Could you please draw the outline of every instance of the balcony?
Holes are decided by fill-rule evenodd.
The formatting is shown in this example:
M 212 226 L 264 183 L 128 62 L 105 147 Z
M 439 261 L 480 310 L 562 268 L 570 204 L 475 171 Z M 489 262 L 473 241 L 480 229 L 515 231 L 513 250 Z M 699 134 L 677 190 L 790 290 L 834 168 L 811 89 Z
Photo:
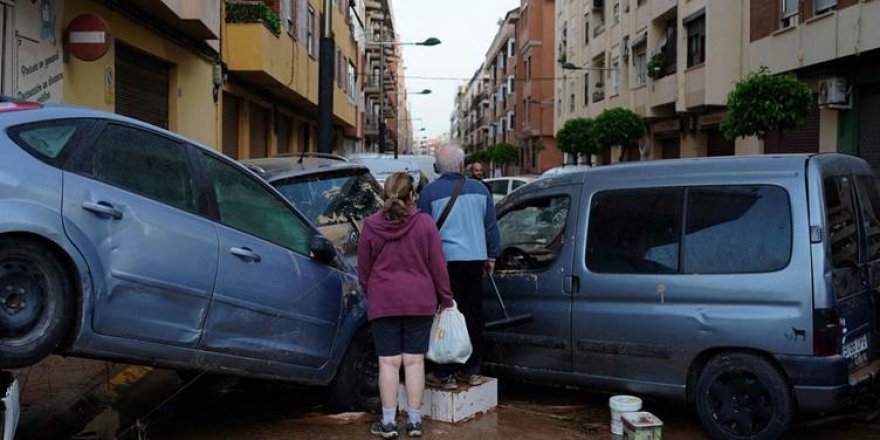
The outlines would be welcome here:
M 644 86 L 639 86 L 631 91 L 632 101 L 632 108 L 634 112 L 643 117 L 647 115 L 646 109 L 647 97 L 647 88 Z
M 700 65 L 691 68 L 685 72 L 685 104 L 688 109 L 702 106 L 707 104 L 706 99 L 706 69 L 705 65 Z
M 227 23 L 223 24 L 225 42 L 222 48 L 222 58 L 231 73 L 243 82 L 264 89 L 266 93 L 306 112 L 317 112 L 318 96 L 318 66 L 316 61 L 310 57 L 305 48 L 285 34 L 277 36 L 261 22 L 253 23 Z M 334 117 L 342 124 L 352 127 L 356 126 L 357 116 L 355 108 L 346 92 L 338 86 L 334 86 Z
M 130 4 L 193 38 L 201 40 L 214 40 L 220 38 L 221 16 L 220 0 L 204 0 L 200 1 L 182 0 L 127 0 Z
M 654 20 L 668 16 L 670 12 L 674 12 L 678 5 L 678 0 L 651 0 L 646 6 L 651 6 L 651 19 Z
M 650 85 L 651 91 L 649 95 L 649 104 L 651 107 L 655 107 L 668 104 L 674 104 L 677 97 L 677 82 L 676 75 L 669 75 L 658 79 L 653 80 Z
M 597 86 L 597 89 L 592 92 L 592 102 L 595 103 L 599 102 L 605 99 L 605 95 L 604 88 L 600 87 Z

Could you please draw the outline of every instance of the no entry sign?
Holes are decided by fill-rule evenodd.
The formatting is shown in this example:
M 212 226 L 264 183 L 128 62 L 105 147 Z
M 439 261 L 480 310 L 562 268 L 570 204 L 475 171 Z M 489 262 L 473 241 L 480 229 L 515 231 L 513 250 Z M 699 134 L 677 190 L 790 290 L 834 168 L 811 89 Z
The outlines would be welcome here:
M 94 61 L 100 58 L 106 54 L 110 47 L 112 39 L 107 23 L 99 16 L 92 14 L 81 14 L 75 18 L 68 24 L 67 31 L 67 44 L 70 54 L 79 59 L 85 61 Z

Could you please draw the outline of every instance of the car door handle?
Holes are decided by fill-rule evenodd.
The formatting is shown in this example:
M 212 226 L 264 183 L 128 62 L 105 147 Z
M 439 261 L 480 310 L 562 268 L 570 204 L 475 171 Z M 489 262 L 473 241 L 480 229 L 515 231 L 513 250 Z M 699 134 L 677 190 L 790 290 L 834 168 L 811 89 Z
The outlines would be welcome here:
M 107 215 L 115 219 L 121 219 L 123 216 L 122 212 L 114 207 L 111 203 L 103 201 L 93 202 L 86 201 L 82 203 L 82 207 L 87 210 L 97 214 Z
M 257 262 L 261 261 L 260 255 L 254 252 L 250 249 L 245 247 L 232 247 L 229 252 L 245 260 Z

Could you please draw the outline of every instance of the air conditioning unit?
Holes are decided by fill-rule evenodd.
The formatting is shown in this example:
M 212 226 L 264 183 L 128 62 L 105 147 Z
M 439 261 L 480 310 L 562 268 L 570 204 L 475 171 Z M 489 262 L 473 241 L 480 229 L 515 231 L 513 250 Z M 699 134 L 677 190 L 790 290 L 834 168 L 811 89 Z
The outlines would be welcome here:
M 849 102 L 848 83 L 846 77 L 831 77 L 820 80 L 818 87 L 818 104 L 821 106 L 826 106 L 830 108 L 847 109 L 851 108 L 851 103 Z

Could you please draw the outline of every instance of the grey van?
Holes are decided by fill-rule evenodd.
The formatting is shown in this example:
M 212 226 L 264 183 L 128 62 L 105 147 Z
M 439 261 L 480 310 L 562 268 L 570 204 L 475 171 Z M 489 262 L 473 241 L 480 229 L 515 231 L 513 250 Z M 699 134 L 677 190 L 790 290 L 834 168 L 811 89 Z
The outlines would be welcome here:
M 496 281 L 512 316 L 530 312 L 535 319 L 529 323 L 487 333 L 486 365 L 497 373 L 529 380 L 568 384 L 685 401 L 694 405 L 705 428 L 716 439 L 768 439 L 782 437 L 798 412 L 823 412 L 842 407 L 860 390 L 872 383 L 880 366 L 878 336 L 880 268 L 880 183 L 864 160 L 839 154 L 688 159 L 616 165 L 536 181 L 513 193 L 498 208 L 503 251 L 497 263 Z M 499 305 L 488 295 L 483 302 L 487 320 L 500 316 Z

